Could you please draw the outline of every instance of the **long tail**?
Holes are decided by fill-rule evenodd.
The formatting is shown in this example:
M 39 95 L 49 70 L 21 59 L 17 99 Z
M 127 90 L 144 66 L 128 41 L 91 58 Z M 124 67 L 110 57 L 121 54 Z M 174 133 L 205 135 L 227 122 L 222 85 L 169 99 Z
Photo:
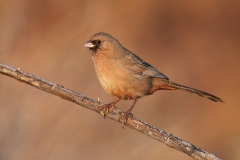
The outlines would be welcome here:
M 167 89 L 173 90 L 178 89 L 186 91 L 191 93 L 196 94 L 200 96 L 205 97 L 215 102 L 220 102 L 224 103 L 224 101 L 220 98 L 217 97 L 213 95 L 199 90 L 185 86 L 178 84 L 174 82 L 169 82 L 167 85 L 167 87 L 170 87 Z

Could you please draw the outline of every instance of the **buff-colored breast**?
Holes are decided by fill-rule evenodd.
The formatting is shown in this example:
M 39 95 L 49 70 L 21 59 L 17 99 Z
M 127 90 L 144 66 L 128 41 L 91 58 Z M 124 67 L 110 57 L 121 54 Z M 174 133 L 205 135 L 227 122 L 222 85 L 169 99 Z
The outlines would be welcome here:
M 138 75 L 136 75 L 133 71 L 127 70 L 125 66 L 121 65 L 122 64 L 118 62 L 122 59 L 110 59 L 106 57 L 93 56 L 93 59 L 96 72 L 99 80 L 104 89 L 111 94 L 119 98 L 124 99 L 133 99 L 142 97 L 149 94 L 152 87 L 152 80 L 150 77 L 146 77 Z

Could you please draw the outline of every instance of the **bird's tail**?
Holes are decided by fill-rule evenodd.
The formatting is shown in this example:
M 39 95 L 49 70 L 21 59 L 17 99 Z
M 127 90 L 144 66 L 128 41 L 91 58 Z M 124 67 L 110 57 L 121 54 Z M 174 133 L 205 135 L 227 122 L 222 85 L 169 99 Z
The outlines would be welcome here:
M 185 86 L 178 84 L 174 82 L 170 82 L 167 84 L 167 88 L 171 90 L 179 89 L 182 90 L 195 94 L 199 95 L 200 96 L 205 97 L 215 102 L 220 102 L 224 103 L 224 101 L 220 98 L 217 97 L 213 95 L 199 90 Z

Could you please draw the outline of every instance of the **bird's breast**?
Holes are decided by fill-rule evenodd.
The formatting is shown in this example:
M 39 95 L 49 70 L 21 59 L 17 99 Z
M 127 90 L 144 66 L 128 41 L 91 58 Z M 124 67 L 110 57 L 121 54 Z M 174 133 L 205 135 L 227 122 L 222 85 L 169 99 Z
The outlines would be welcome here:
M 115 96 L 122 99 L 133 99 L 142 97 L 150 93 L 150 91 L 152 87 L 152 81 L 153 80 L 148 77 L 141 76 L 137 75 L 132 71 L 127 70 L 126 68 L 118 63 L 118 60 L 110 59 L 101 57 L 101 58 L 97 57 L 93 57 L 94 64 L 97 75 L 100 82 L 102 86 L 106 91 Z

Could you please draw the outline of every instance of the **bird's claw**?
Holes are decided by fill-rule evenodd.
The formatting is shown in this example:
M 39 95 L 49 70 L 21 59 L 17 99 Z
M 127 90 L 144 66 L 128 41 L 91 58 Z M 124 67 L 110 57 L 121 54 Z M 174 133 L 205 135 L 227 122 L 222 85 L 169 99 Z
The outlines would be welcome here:
M 133 114 L 129 111 L 126 112 L 122 115 L 121 116 L 119 119 L 121 122 L 122 120 L 122 126 L 126 124 L 128 120 L 128 118 L 132 118 L 131 119 L 133 118 Z M 124 128 L 124 127 L 123 126 L 123 128 Z
M 100 114 L 103 115 L 104 120 L 106 116 L 106 114 L 108 114 L 110 109 L 114 107 L 114 104 L 112 103 L 108 104 L 106 104 L 100 107 Z

